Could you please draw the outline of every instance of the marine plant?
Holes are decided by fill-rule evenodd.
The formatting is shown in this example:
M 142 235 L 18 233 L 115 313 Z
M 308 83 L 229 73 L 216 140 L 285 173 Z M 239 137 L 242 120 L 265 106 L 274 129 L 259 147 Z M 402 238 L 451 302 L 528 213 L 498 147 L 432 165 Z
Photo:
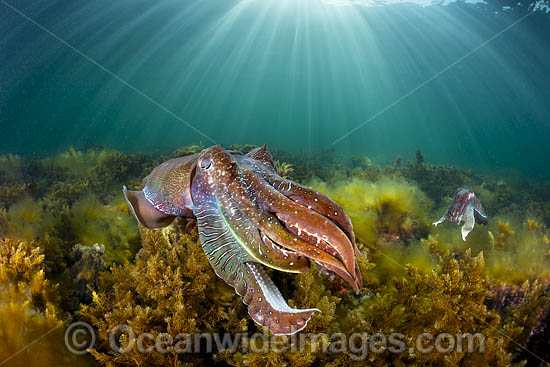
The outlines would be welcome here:
M 91 246 L 95 244 L 101 244 L 106 247 L 105 256 L 108 263 L 114 262 L 123 263 L 125 259 L 129 259 L 135 254 L 139 247 L 139 235 L 136 224 L 132 217 L 128 215 L 127 206 L 120 193 L 119 196 L 108 205 L 103 205 L 95 196 L 89 196 L 75 202 L 71 207 L 69 212 L 68 219 L 72 233 L 76 242 L 86 245 Z
M 511 228 L 509 222 L 504 222 L 499 220 L 497 224 L 496 230 L 496 234 L 490 233 L 491 241 L 491 245 L 496 247 L 503 248 L 509 246 L 509 243 L 514 235 L 514 231 Z
M 65 349 L 63 338 L 64 328 L 64 320 L 68 315 L 59 308 L 57 293 L 57 286 L 45 278 L 44 256 L 40 247 L 34 247 L 29 243 L 6 238 L 0 241 L 0 341 L 0 361 L 8 366 L 20 366 L 31 367 L 35 366 L 74 365 L 89 365 L 89 358 L 83 357 L 78 358 Z
M 40 205 L 30 197 L 26 197 L 10 206 L 7 212 L 7 217 L 10 236 L 20 239 L 30 241 L 35 239 L 42 235 L 50 224 L 51 217 L 45 216 Z
M 493 247 L 487 250 L 488 258 L 488 275 L 491 279 L 509 282 L 516 284 L 522 284 L 525 280 L 534 281 L 535 279 L 546 280 L 550 279 L 550 259 L 546 256 L 548 253 L 548 247 L 544 240 L 545 232 L 529 230 L 529 224 L 516 224 L 516 230 L 512 229 L 512 225 L 508 222 L 498 221 L 496 227 L 495 234 L 491 234 L 490 236 Z
M 426 216 L 433 205 L 430 199 L 415 185 L 398 179 L 386 178 L 373 182 L 363 179 L 356 178 L 349 180 L 338 181 L 330 184 L 317 180 L 313 181 L 310 185 L 333 198 L 337 202 L 341 204 L 350 216 L 354 225 L 354 230 L 359 240 L 373 245 L 379 242 L 388 242 L 397 241 L 408 242 L 416 238 L 422 238 L 427 236 L 429 224 Z
M 201 151 L 204 147 L 201 142 L 201 144 L 199 145 L 191 145 L 179 147 L 170 154 L 170 158 L 176 158 L 180 157 L 197 153 Z
M 27 185 L 21 182 L 15 181 L 9 181 L 0 173 L 0 182 L 3 182 L 0 185 L 0 207 L 6 208 L 13 204 L 22 198 L 27 192 Z
M 96 244 L 92 246 L 86 246 L 81 244 L 77 244 L 72 248 L 68 274 L 73 281 L 70 298 L 76 302 L 70 310 L 76 310 L 80 304 L 90 304 L 92 301 L 92 293 L 91 289 L 97 289 L 99 285 L 99 274 L 105 269 L 105 262 L 103 258 L 105 251 L 105 246 Z
M 5 364 L 33 366 L 33 356 L 41 355 L 41 366 L 89 362 L 60 351 L 64 321 L 74 317 L 92 323 L 98 332 L 98 343 L 93 353 L 97 366 L 144 365 L 226 365 L 241 366 L 292 365 L 300 366 L 337 365 L 497 366 L 542 365 L 536 355 L 548 361 L 550 257 L 550 206 L 545 184 L 519 183 L 482 176 L 459 168 L 398 160 L 384 168 L 363 156 L 344 160 L 331 150 L 313 157 L 275 150 L 276 159 L 293 165 L 292 178 L 314 186 L 337 200 L 351 215 L 361 248 L 368 258 L 359 262 L 365 285 L 359 296 L 353 296 L 346 285 L 321 269 L 293 276 L 277 272 L 270 274 L 291 307 L 318 307 L 322 312 L 313 315 L 304 333 L 321 333 L 320 339 L 306 340 L 306 353 L 278 353 L 232 352 L 168 354 L 114 353 L 108 345 L 108 333 L 116 324 L 128 324 L 138 333 L 222 332 L 269 335 L 269 331 L 251 322 L 239 297 L 213 273 L 203 253 L 192 223 L 178 222 L 167 230 L 153 232 L 135 225 L 119 192 L 123 183 L 140 190 L 141 180 L 162 158 L 125 154 L 100 147 L 83 151 L 72 149 L 57 156 L 28 160 L 15 156 L 3 156 L 0 161 L 0 241 L 0 339 L 0 362 L 50 327 L 59 327 L 44 339 Z M 366 362 L 348 354 L 322 352 L 331 333 L 404 333 L 408 345 L 422 332 L 450 332 L 480 332 L 486 335 L 484 354 L 455 353 L 443 354 L 368 352 Z M 441 214 L 458 186 L 465 186 L 477 193 L 489 216 L 488 227 L 476 227 L 464 243 L 456 226 L 430 226 Z M 192 153 L 197 147 L 182 147 L 177 154 Z
M 117 325 L 129 325 L 137 334 L 145 332 L 151 333 L 155 338 L 162 333 L 169 333 L 174 337 L 180 333 L 193 333 L 221 331 L 242 332 L 247 328 L 246 310 L 231 288 L 216 276 L 203 253 L 196 231 L 192 235 L 182 234 L 178 231 L 153 231 L 142 228 L 142 248 L 137 255 L 134 264 L 127 262 L 123 265 L 113 265 L 112 271 L 101 273 L 99 288 L 93 293 L 93 302 L 90 306 L 83 305 L 80 314 L 98 329 L 98 336 L 102 342 L 91 352 L 100 363 L 110 365 L 175 366 L 186 361 L 200 363 L 208 357 L 199 354 L 153 353 L 145 354 L 135 350 L 122 354 L 114 353 L 108 343 L 110 330 Z M 124 336 L 118 342 L 124 342 Z
M 294 169 L 291 164 L 285 162 L 281 162 L 277 159 L 274 163 L 275 165 L 275 169 L 278 175 L 284 178 L 290 178 L 291 175 L 294 170 Z

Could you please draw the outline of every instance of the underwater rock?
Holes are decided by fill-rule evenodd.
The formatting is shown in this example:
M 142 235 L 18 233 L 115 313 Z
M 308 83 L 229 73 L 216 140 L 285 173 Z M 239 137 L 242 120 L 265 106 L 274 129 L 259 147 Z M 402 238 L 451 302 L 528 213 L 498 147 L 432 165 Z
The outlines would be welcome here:
M 297 184 L 278 175 L 271 155 L 264 146 L 245 154 L 235 151 L 227 151 L 217 145 L 196 154 L 170 160 L 159 165 L 144 180 L 144 189 L 140 191 L 128 191 L 124 186 L 124 193 L 131 211 L 139 222 L 150 229 L 168 226 L 175 217 L 196 217 L 202 247 L 217 275 L 234 288 L 248 306 L 249 315 L 259 324 L 265 326 L 275 335 L 289 335 L 303 329 L 317 308 L 295 309 L 288 306 L 283 297 L 264 269 L 262 265 L 286 272 L 303 273 L 309 269 L 309 258 L 346 280 L 357 294 L 362 286 L 362 279 L 356 257 L 361 255 L 356 246 L 351 221 L 341 206 L 319 192 Z
M 473 230 L 475 223 L 482 224 L 487 224 L 487 217 L 479 200 L 473 191 L 462 188 L 457 189 L 457 190 L 453 200 L 445 213 L 439 220 L 433 223 L 434 227 L 445 221 L 446 219 L 458 225 L 463 221 L 464 223 L 461 230 L 463 240 L 465 241 L 468 234 Z

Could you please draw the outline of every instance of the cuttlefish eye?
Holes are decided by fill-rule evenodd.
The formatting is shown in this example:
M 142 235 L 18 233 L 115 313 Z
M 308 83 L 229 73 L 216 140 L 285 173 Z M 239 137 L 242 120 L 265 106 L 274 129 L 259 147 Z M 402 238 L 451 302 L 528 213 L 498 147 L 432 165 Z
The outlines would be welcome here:
M 208 158 L 204 158 L 198 162 L 200 168 L 204 170 L 208 170 L 212 168 L 213 167 L 212 160 L 213 159 Z

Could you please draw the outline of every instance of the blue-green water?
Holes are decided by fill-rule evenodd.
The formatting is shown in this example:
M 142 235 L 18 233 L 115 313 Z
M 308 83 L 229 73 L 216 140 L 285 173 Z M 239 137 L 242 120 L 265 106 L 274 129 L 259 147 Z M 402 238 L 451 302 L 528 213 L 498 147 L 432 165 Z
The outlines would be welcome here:
M 310 153 L 331 147 L 343 154 L 364 154 L 379 162 L 392 161 L 398 154 L 410 159 L 419 148 L 428 161 L 498 173 L 515 171 L 524 175 L 549 176 L 550 132 L 550 18 L 548 3 L 531 4 L 505 1 L 473 4 L 460 3 L 421 5 L 407 2 L 388 4 L 360 1 L 285 0 L 221 1 L 112 1 L 100 0 L 56 1 L 2 0 L 0 4 L 0 125 L 2 129 L 0 153 L 44 154 L 97 143 L 125 151 L 167 151 L 186 143 L 267 144 L 279 148 Z

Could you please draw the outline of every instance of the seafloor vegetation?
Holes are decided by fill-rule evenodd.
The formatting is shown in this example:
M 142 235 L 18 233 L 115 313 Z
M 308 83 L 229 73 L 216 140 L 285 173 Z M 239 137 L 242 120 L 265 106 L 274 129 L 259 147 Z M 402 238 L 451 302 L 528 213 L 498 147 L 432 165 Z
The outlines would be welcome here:
M 193 223 L 180 220 L 166 230 L 155 231 L 139 228 L 128 212 L 121 190 L 123 184 L 139 190 L 141 179 L 168 156 L 128 155 L 100 147 L 83 151 L 74 150 L 35 160 L 9 155 L 0 156 L 0 365 L 29 367 L 62 365 L 149 366 L 218 365 L 245 366 L 331 366 L 360 364 L 406 366 L 543 366 L 550 358 L 550 230 L 550 187 L 542 183 L 491 178 L 460 169 L 429 164 L 419 150 L 413 163 L 397 158 L 393 164 L 381 168 L 364 156 L 345 160 L 328 150 L 310 158 L 280 151 L 274 152 L 280 174 L 321 190 L 343 205 L 352 219 L 361 250 L 368 256 L 359 261 L 365 283 L 360 295 L 355 295 L 338 279 L 333 280 L 315 270 L 300 275 L 272 272 L 272 276 L 292 307 L 319 307 L 304 332 L 327 333 L 327 337 L 306 341 L 307 353 L 252 353 L 221 351 L 213 353 L 141 353 L 135 350 L 119 355 L 109 348 L 109 331 L 118 324 L 130 325 L 137 334 L 231 332 L 269 334 L 251 321 L 239 296 L 214 273 L 202 252 Z M 350 354 L 323 351 L 322 344 L 331 333 L 357 333 L 404 333 L 406 345 L 412 345 L 420 333 L 481 333 L 486 336 L 484 354 L 455 350 L 448 353 L 369 353 L 366 361 L 355 361 Z M 443 214 L 457 187 L 463 186 L 475 191 L 488 213 L 489 225 L 476 227 L 464 243 L 458 226 L 449 223 L 436 227 L 429 225 Z M 67 352 L 63 339 L 65 327 L 78 320 L 92 324 L 98 337 L 94 349 L 81 357 Z M 179 148 L 171 156 L 190 154 L 201 149 L 198 145 Z M 230 147 L 246 150 L 251 146 Z

